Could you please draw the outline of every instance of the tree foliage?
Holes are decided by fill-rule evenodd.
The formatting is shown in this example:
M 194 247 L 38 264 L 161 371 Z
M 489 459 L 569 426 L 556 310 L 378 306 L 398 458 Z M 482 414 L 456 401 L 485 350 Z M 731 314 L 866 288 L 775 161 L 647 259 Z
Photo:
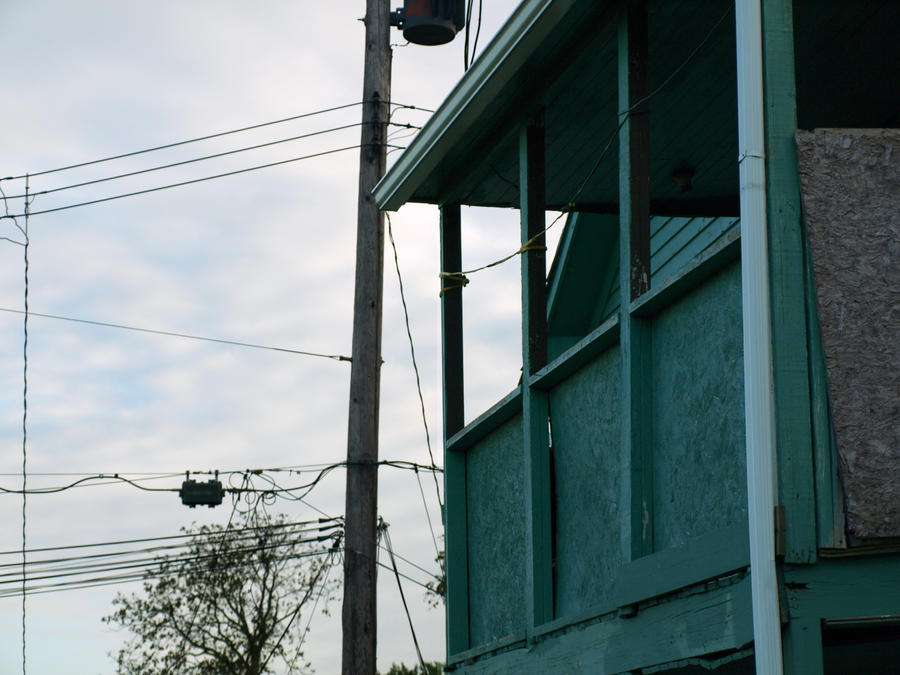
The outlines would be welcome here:
M 261 675 L 280 665 L 292 672 L 309 668 L 300 649 L 306 622 L 301 620 L 301 609 L 306 617 L 319 596 L 323 611 L 333 597 L 337 581 L 329 581 L 327 572 L 337 549 L 337 539 L 328 554 L 328 544 L 312 541 L 319 533 L 307 534 L 281 516 L 275 518 L 248 516 L 237 526 L 225 530 L 222 526 L 206 525 L 182 530 L 192 536 L 187 554 L 157 557 L 158 566 L 147 574 L 142 594 L 118 595 L 113 602 L 116 611 L 102 621 L 122 626 L 135 635 L 117 653 L 117 672 L 121 675 Z
M 394 663 L 388 671 L 383 675 L 423 675 L 420 665 L 408 666 L 404 664 L 398 664 Z M 443 675 L 443 664 L 439 662 L 425 662 L 426 670 L 425 675 Z

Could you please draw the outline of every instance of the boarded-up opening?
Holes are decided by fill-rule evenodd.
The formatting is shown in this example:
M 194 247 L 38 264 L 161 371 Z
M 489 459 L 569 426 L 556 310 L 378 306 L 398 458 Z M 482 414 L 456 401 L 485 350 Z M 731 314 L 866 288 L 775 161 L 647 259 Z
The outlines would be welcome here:
M 863 538 L 900 537 L 900 222 L 900 129 L 822 129 L 797 133 L 798 159 L 806 221 L 813 262 L 818 308 L 832 410 L 832 418 L 847 504 L 847 523 L 850 534 Z

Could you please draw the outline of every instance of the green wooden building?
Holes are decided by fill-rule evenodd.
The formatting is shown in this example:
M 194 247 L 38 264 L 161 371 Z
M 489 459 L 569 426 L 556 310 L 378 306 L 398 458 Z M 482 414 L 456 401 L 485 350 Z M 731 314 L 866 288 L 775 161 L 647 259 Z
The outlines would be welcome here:
M 900 673 L 900 307 L 900 205 L 900 60 L 897 45 L 900 3 L 892 0 L 739 0 L 735 3 L 692 0 L 525 0 L 375 190 L 383 210 L 418 201 L 439 205 L 441 236 L 447 571 L 447 669 L 459 673 L 694 673 Z M 465 424 L 463 395 L 462 321 L 467 279 L 461 276 L 460 209 L 460 204 L 520 209 L 521 246 L 522 376 L 504 399 Z M 565 212 L 564 234 L 548 269 L 543 234 L 547 210 Z

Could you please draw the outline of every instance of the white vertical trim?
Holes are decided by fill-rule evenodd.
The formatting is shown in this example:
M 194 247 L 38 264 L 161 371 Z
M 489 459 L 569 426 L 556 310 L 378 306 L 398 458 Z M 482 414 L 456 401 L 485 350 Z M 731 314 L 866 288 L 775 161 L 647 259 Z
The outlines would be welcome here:
M 744 386 L 752 599 L 756 672 L 760 675 L 781 675 L 783 671 L 781 629 L 775 559 L 774 521 L 775 479 L 774 391 L 767 230 L 765 161 L 761 0 L 736 0 L 736 32 L 742 277 Z

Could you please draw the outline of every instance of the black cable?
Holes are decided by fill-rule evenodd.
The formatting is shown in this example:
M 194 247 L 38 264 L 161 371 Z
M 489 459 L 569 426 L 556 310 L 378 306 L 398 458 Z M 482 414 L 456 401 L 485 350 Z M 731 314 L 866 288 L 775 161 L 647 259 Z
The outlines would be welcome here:
M 394 256 L 395 267 L 397 274 L 402 305 L 404 313 L 405 323 L 415 376 L 421 414 L 425 431 L 427 447 L 432 466 L 436 466 L 431 444 L 429 431 L 419 372 L 410 325 L 408 308 L 406 302 L 402 276 L 400 269 L 397 247 L 393 236 L 390 215 L 386 214 L 388 233 Z M 433 474 L 435 479 L 435 485 L 437 492 L 438 504 L 443 507 L 436 475 Z
M 317 582 L 322 573 L 326 568 L 330 569 L 330 563 L 333 559 L 333 557 L 340 545 L 340 540 L 337 540 L 332 548 L 329 552 L 329 559 L 317 571 L 316 575 L 308 587 L 306 592 L 292 614 L 279 638 L 262 665 L 259 672 L 264 672 L 269 661 L 275 653 L 298 615 L 303 605 L 308 601 Z
M 130 549 L 125 549 L 108 552 L 40 559 L 28 562 L 32 570 L 43 566 L 51 566 L 55 569 L 60 569 L 64 563 L 79 563 L 87 561 L 97 561 L 126 556 L 156 554 L 162 551 L 174 551 L 187 548 L 204 538 L 195 534 L 185 534 L 181 538 L 191 540 L 174 543 Z M 282 533 L 286 533 L 295 536 L 317 532 L 321 533 L 328 532 L 344 527 L 342 523 L 336 523 L 331 525 L 315 527 L 299 527 L 295 529 L 282 529 Z M 256 540 L 261 531 L 275 531 L 276 527 L 267 527 L 248 530 L 236 530 L 232 540 L 236 542 Z M 0 569 L 16 567 L 19 563 L 0 563 Z M 0 572 L 0 577 L 7 577 L 12 576 L 13 572 L 8 573 Z M 308 541 L 318 540 L 318 535 Z M 107 544 L 111 546 L 119 544 Z
M 319 357 L 339 361 L 351 362 L 351 357 L 337 354 L 327 354 L 244 342 L 154 329 L 133 326 L 43 313 L 29 312 L 28 315 L 38 317 L 102 327 L 133 331 L 143 333 L 203 341 L 242 347 L 268 350 L 307 356 Z M 0 307 L 0 312 L 24 314 L 22 310 Z
M 150 568 L 164 562 L 168 564 L 183 564 L 200 562 L 217 558 L 219 553 L 209 553 L 200 555 L 184 553 L 179 555 L 167 555 L 163 561 L 159 556 L 120 560 L 100 560 L 78 564 L 76 559 L 68 565 L 49 566 L 45 569 L 38 562 L 31 565 L 27 579 L 31 582 L 73 576 L 82 576 L 90 573 L 111 572 L 142 568 Z M 311 543 L 334 539 L 333 534 L 322 536 L 293 538 L 289 541 L 265 546 L 256 545 L 256 540 L 248 540 L 249 545 L 231 549 L 228 555 L 267 550 L 273 550 L 302 543 Z M 16 573 L 0 573 L 0 587 L 9 584 L 17 583 L 17 579 L 4 580 L 3 577 L 12 576 Z M 142 551 L 117 553 L 122 557 L 143 553 Z
M 211 538 L 221 536 L 222 531 L 211 531 L 207 533 L 187 533 L 145 538 L 140 538 L 85 544 L 76 544 L 28 549 L 27 553 L 32 553 L 78 549 L 151 542 L 207 536 Z M 252 532 L 254 537 L 260 529 L 273 529 L 294 527 L 311 524 L 329 522 L 342 522 L 342 518 L 322 518 L 314 520 L 294 521 L 287 523 L 278 523 L 268 524 L 262 527 L 244 527 L 231 530 L 232 534 L 239 534 Z M 19 550 L 0 552 L 0 556 L 20 554 Z
M 190 164 L 272 146 L 356 127 L 361 126 L 362 122 L 357 122 L 332 128 L 259 144 L 221 152 L 171 163 L 82 182 L 40 191 L 35 195 L 45 195 L 68 190 L 102 183 Z M 10 195 L 8 199 L 22 198 L 26 195 Z M 411 127 L 411 125 L 396 125 L 404 128 Z
M 240 128 L 212 134 L 135 151 L 120 154 L 99 159 L 82 162 L 53 169 L 15 176 L 5 177 L 0 180 L 21 180 L 28 175 L 32 177 L 50 174 L 130 157 L 162 150 L 207 140 L 284 123 L 362 105 L 366 101 L 360 101 L 320 110 L 247 126 Z M 395 102 L 388 102 L 397 109 L 414 110 L 433 114 L 433 110 Z
M 480 35 L 482 23 L 482 18 L 483 0 L 479 0 L 478 13 L 478 18 L 476 32 L 475 37 L 473 43 L 471 57 L 470 62 L 473 64 L 476 57 L 477 52 L 477 48 L 478 42 Z
M 360 101 L 311 112 L 222 132 L 215 133 L 186 140 L 166 144 L 140 150 L 74 164 L 52 169 L 26 174 L 34 177 L 107 162 L 184 145 L 261 128 L 349 108 L 363 104 Z M 26 176 L 17 176 L 7 177 L 1 180 L 18 180 Z
M 91 579 L 57 582 L 29 587 L 27 591 L 28 595 L 69 590 L 78 590 L 100 586 L 136 581 L 156 579 L 160 578 L 162 574 L 151 569 L 139 571 L 117 575 L 112 575 L 97 577 Z M 306 552 L 285 557 L 286 558 L 297 559 L 327 554 L 330 549 Z M 12 594 L 0 590 L 0 598 L 7 597 Z M 243 563 L 247 566 L 252 563 Z
M 302 502 L 304 497 L 331 471 L 348 466 L 347 462 L 343 461 L 324 466 L 318 471 L 316 477 L 309 482 L 293 487 L 283 487 L 272 478 L 264 474 L 267 470 L 223 471 L 216 474 L 233 476 L 240 475 L 246 477 L 241 487 L 228 487 L 223 490 L 237 497 L 244 494 L 267 495 L 276 496 Z M 78 475 L 82 478 L 60 486 L 27 489 L 27 494 L 55 494 L 79 487 L 119 484 L 124 483 L 148 492 L 178 492 L 180 488 L 151 488 L 140 485 L 138 481 L 158 480 L 180 476 L 186 472 L 155 475 L 141 478 L 129 479 L 124 474 L 114 473 L 79 474 L 45 474 L 49 475 Z M 431 472 L 435 474 L 444 471 L 439 467 L 423 465 L 403 460 L 380 460 L 377 465 L 406 470 Z M 251 475 L 257 477 L 267 482 L 272 487 L 266 488 L 249 487 Z M 0 494 L 22 494 L 22 490 L 12 489 L 0 486 Z M 212 475 L 213 472 L 191 472 L 200 475 Z M 304 492 L 299 497 L 295 492 Z M 297 471 L 298 476 L 303 472 Z M 99 483 L 92 481 L 105 481 Z
M 382 523 L 385 541 L 400 594 L 411 632 L 415 648 L 423 673 L 427 673 L 427 669 L 420 649 L 411 617 L 408 607 L 394 556 L 387 524 Z
M 187 542 L 188 550 L 180 554 L 137 558 L 132 556 L 144 554 L 143 550 L 121 552 L 116 554 L 126 559 L 120 560 L 97 560 L 90 562 L 74 560 L 67 565 L 49 565 L 33 564 L 26 579 L 31 582 L 103 572 L 112 572 L 144 568 L 150 569 L 161 564 L 177 564 L 182 566 L 217 558 L 220 553 L 190 554 L 191 542 Z M 265 546 L 259 546 L 257 538 L 246 540 L 246 544 L 233 548 L 228 552 L 229 556 L 258 551 L 268 551 L 304 543 L 313 543 L 335 539 L 335 533 L 310 537 L 295 536 L 306 532 L 305 531 L 289 532 L 292 536 L 291 540 Z M 17 579 L 1 580 L 16 573 L 0 573 L 0 586 L 17 583 Z M 284 560 L 294 556 L 291 554 L 277 559 Z
M 269 163 L 204 177 L 117 195 L 32 212 L 31 215 L 40 215 L 131 197 L 189 185 L 272 167 L 360 148 L 360 145 L 354 145 Z M 0 219 L 15 217 L 14 216 L 0 216 Z
M 470 34 L 471 18 L 474 0 L 468 0 L 466 11 L 464 46 L 464 71 L 467 71 L 469 67 L 469 48 Z

